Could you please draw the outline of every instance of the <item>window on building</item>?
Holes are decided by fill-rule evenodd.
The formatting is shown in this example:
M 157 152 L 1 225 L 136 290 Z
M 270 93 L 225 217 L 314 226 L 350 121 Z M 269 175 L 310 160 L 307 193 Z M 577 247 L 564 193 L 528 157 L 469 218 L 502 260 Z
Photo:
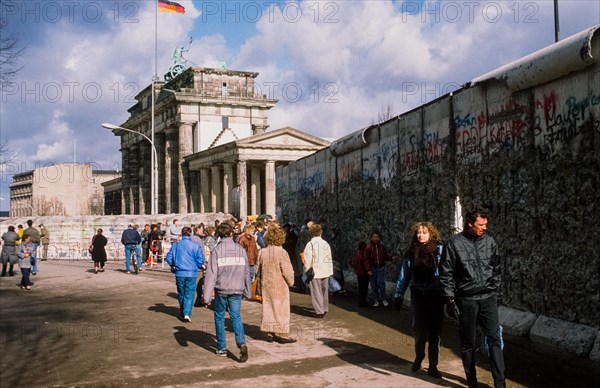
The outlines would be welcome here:
M 227 96 L 227 83 L 225 82 L 222 83 L 222 88 L 221 92 L 222 96 Z
M 229 117 L 227 116 L 222 116 L 222 128 L 224 129 L 228 129 L 229 127 Z

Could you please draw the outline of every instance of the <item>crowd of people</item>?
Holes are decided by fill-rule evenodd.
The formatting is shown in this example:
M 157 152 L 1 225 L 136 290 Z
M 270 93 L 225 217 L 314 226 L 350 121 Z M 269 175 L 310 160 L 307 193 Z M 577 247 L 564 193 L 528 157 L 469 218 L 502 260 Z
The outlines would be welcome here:
M 229 313 L 241 362 L 247 361 L 248 353 L 241 313 L 242 299 L 262 301 L 262 319 L 260 329 L 265 333 L 266 341 L 284 344 L 297 342 L 290 335 L 290 288 L 303 293 L 309 290 L 315 318 L 322 318 L 329 312 L 329 295 L 332 289 L 340 290 L 344 283 L 340 264 L 336 262 L 324 223 L 306 219 L 297 235 L 292 224 L 281 226 L 276 220 L 264 219 L 241 222 L 233 219 L 207 226 L 202 224 L 179 227 L 179 220 L 174 219 L 169 227 L 164 229 L 161 223 L 144 225 L 142 231 L 137 224 L 128 224 L 121 237 L 125 255 L 125 273 L 131 273 L 130 262 L 133 253 L 140 271 L 144 263 L 151 265 L 164 259 L 175 275 L 181 320 L 190 323 L 194 306 L 206 306 L 213 310 L 217 343 L 216 355 L 228 356 L 225 335 L 225 314 Z M 373 229 L 368 241 L 358 242 L 352 265 L 357 277 L 359 307 L 387 307 L 390 303 L 386 289 L 386 264 L 393 261 L 399 264 L 399 274 L 391 301 L 399 311 L 402 307 L 405 293 L 409 290 L 415 342 L 415 358 L 412 365 L 413 373 L 421 369 L 427 342 L 428 374 L 435 378 L 442 378 L 438 365 L 445 309 L 447 315 L 459 321 L 462 360 L 469 387 L 477 386 L 475 359 L 477 330 L 481 331 L 489 351 L 495 387 L 504 387 L 504 365 L 498 309 L 501 299 L 501 262 L 496 241 L 487 232 L 488 215 L 485 209 L 475 207 L 465 214 L 464 230 L 443 242 L 438 229 L 429 221 L 420 221 L 411 226 L 411 243 L 402 255 L 391 255 L 382 241 L 382 233 Z M 42 260 L 46 260 L 49 231 L 41 224 L 39 232 L 28 219 L 27 229 L 10 227 L 2 236 L 2 276 L 14 276 L 14 265 L 18 263 L 22 275 L 21 288 L 28 290 L 33 286 L 29 275 L 37 275 L 37 248 L 40 243 L 44 246 Z M 107 242 L 102 229 L 98 229 L 89 246 L 95 273 L 103 272 L 107 257 L 105 249 Z M 370 286 L 372 302 L 367 301 Z
M 42 246 L 42 261 L 47 260 L 48 247 L 50 240 L 50 231 L 41 223 L 38 230 L 31 219 L 26 221 L 27 226 L 26 230 L 20 223 L 15 231 L 14 225 L 8 226 L 8 230 L 2 235 L 2 245 L 1 258 L 2 268 L 1 277 L 10 276 L 15 276 L 15 271 L 14 266 L 18 263 L 22 278 L 19 286 L 25 290 L 30 290 L 34 284 L 29 277 L 38 274 L 38 261 L 37 252 L 40 245 Z

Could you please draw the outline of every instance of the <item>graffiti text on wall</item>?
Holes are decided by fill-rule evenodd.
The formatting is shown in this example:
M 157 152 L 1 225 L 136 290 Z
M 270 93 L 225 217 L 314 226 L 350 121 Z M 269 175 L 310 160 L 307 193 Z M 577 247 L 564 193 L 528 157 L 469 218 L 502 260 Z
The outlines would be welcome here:
M 424 168 L 428 167 L 432 167 L 440 163 L 447 144 L 447 137 L 441 137 L 439 131 L 426 132 L 423 136 L 415 134 L 408 137 L 409 146 L 409 150 L 400 155 L 404 175 L 413 175 Z
M 599 118 L 593 116 L 590 108 L 595 106 L 600 105 L 600 94 L 592 94 L 586 97 L 578 98 L 574 96 L 565 97 L 564 104 L 560 104 L 560 98 L 558 92 L 552 91 L 535 100 L 536 114 L 534 128 L 534 135 L 536 140 L 536 144 L 542 152 L 548 155 L 556 154 L 572 143 L 577 137 L 587 130 L 591 129 L 600 133 L 600 122 Z

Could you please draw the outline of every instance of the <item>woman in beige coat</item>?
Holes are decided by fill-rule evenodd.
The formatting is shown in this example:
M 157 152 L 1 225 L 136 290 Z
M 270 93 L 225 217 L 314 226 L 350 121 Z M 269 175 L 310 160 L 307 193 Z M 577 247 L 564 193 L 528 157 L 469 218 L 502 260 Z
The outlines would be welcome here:
M 258 255 L 256 273 L 261 283 L 262 301 L 262 315 L 261 330 L 267 333 L 269 343 L 274 340 L 280 343 L 292 343 L 297 341 L 289 337 L 290 315 L 290 296 L 288 287 L 294 284 L 294 273 L 288 253 L 282 248 L 285 238 L 285 231 L 281 228 L 277 227 L 270 230 L 265 239 L 266 247 L 260 250 Z

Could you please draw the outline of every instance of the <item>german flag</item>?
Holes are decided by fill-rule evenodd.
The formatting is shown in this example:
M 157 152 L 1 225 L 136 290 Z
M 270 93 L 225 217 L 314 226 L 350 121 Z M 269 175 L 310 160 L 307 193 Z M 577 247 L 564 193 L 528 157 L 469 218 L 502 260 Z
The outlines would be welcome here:
M 178 13 L 184 14 L 185 12 L 185 8 L 181 5 L 175 2 L 170 1 L 166 0 L 158 0 L 158 10 L 163 12 Z

